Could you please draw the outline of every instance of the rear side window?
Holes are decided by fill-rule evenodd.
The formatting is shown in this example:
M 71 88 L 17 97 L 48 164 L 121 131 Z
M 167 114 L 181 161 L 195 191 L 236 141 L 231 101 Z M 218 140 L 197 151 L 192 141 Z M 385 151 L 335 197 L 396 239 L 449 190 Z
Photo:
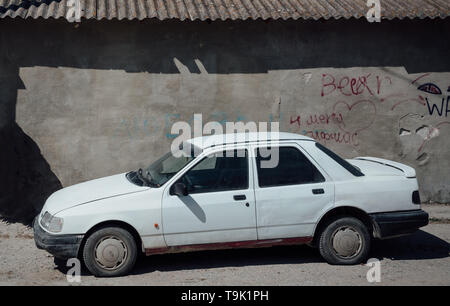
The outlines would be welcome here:
M 301 151 L 293 147 L 279 147 L 279 161 L 277 166 L 273 168 L 261 168 L 261 161 L 271 158 L 263 158 L 260 153 L 260 149 L 257 149 L 257 154 L 256 159 L 257 165 L 259 187 L 267 187 L 289 185 L 313 183 L 326 181 L 322 175 L 318 170 Z
M 348 171 L 355 176 L 364 176 L 364 174 L 354 166 L 339 156 L 335 153 L 319 143 L 315 143 L 316 147 L 318 148 L 343 167 Z

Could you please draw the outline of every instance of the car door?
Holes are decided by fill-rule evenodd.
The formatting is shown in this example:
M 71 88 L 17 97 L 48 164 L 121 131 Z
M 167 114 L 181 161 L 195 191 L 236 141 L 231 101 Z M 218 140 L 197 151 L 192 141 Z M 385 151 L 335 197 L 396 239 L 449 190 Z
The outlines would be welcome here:
M 253 175 L 247 147 L 243 146 L 226 149 L 217 149 L 204 156 L 199 156 L 198 161 L 182 174 L 176 177 L 164 193 L 162 201 L 162 213 L 164 237 L 168 246 L 173 246 L 257 240 L 256 227 L 255 204 L 253 185 Z M 188 196 L 172 195 L 170 191 L 177 182 L 181 182 L 187 186 Z
M 263 146 L 254 146 L 252 149 L 254 153 L 253 164 L 255 175 L 255 193 L 257 217 L 257 229 L 258 239 L 305 237 L 312 236 L 315 224 L 324 211 L 328 210 L 333 205 L 334 197 L 334 184 L 326 173 L 311 157 L 307 152 L 296 143 L 289 143 L 271 147 L 271 152 L 278 147 L 278 162 L 275 167 L 267 168 L 260 166 L 264 158 L 260 151 Z

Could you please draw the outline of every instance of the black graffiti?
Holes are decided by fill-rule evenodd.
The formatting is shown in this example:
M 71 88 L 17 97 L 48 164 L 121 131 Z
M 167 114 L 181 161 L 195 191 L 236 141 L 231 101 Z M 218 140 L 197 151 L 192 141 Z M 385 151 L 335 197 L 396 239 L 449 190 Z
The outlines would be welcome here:
M 450 96 L 447 96 L 447 98 L 443 97 L 441 100 L 441 103 L 440 108 L 436 103 L 432 103 L 430 108 L 430 103 L 428 99 L 429 98 L 425 98 L 427 104 L 428 110 L 430 115 L 433 115 L 435 111 L 439 116 L 443 116 L 447 117 L 450 112 L 449 105 L 450 100 Z M 445 103 L 445 107 L 444 109 L 444 105 Z
M 432 94 L 438 95 L 442 94 L 442 92 L 440 88 L 436 85 L 432 83 L 427 83 L 418 87 L 418 91 L 419 90 Z

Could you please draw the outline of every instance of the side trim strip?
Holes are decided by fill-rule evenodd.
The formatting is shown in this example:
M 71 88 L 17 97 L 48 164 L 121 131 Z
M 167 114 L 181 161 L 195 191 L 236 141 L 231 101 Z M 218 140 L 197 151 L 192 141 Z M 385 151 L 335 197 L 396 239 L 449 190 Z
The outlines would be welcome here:
M 277 245 L 288 245 L 305 244 L 310 242 L 314 239 L 311 237 L 294 237 L 296 238 L 273 239 L 260 240 L 242 241 L 233 242 L 200 244 L 184 245 L 174 246 L 159 248 L 146 248 L 145 252 L 147 256 L 149 255 L 171 253 L 175 253 L 195 251 L 208 250 L 230 249 L 237 248 L 250 248 L 265 247 L 269 247 Z
M 164 236 L 178 235 L 183 234 L 205 233 L 210 232 L 210 233 L 217 232 L 229 231 L 246 230 L 255 230 L 256 232 L 256 224 L 255 226 L 247 227 L 243 227 L 228 229 L 225 228 L 223 229 L 205 230 L 196 231 L 184 232 L 180 232 L 164 233 Z

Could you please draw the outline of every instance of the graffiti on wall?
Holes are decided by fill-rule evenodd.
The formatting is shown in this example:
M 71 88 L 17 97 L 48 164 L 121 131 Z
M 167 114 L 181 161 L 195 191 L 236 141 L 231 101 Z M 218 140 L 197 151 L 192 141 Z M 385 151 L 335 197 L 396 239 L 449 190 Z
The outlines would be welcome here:
M 323 73 L 322 77 L 321 96 L 323 97 L 331 94 L 336 91 L 337 91 L 344 96 L 357 96 L 365 94 L 373 96 L 382 94 L 384 87 L 392 85 L 392 80 L 390 76 L 384 76 L 376 75 L 374 76 L 370 73 L 365 75 L 351 76 L 345 75 L 340 77 L 336 77 L 329 73 Z
M 404 136 L 413 133 L 422 137 L 423 141 L 416 149 L 420 153 L 428 141 L 438 136 L 442 127 L 447 126 L 450 122 L 447 118 L 450 112 L 450 85 L 446 93 L 434 82 L 429 80 L 432 76 L 431 72 L 424 74 L 411 81 L 408 87 L 396 86 L 397 79 L 390 75 L 376 74 L 371 73 L 351 75 L 335 75 L 329 72 L 321 73 L 320 89 L 318 98 L 327 98 L 325 102 L 327 111 L 321 114 L 291 113 L 288 121 L 290 129 L 295 132 L 299 132 L 325 144 L 332 142 L 357 147 L 364 136 L 371 136 L 363 132 L 375 128 L 377 116 L 379 112 L 387 113 L 402 118 L 408 115 L 411 110 L 417 111 L 418 105 L 421 120 L 432 121 L 427 125 L 422 124 L 412 131 L 399 127 L 399 135 Z
M 423 140 L 417 151 L 422 152 L 426 144 L 432 139 L 440 135 L 442 127 L 450 125 L 450 122 L 447 118 L 450 111 L 449 107 L 450 97 L 450 85 L 445 95 L 440 87 L 435 82 L 426 82 L 421 84 L 417 84 L 419 80 L 430 76 L 430 73 L 425 73 L 411 83 L 414 85 L 418 85 L 417 90 L 420 92 L 418 96 L 421 101 L 423 101 L 426 106 L 427 115 L 434 119 L 431 124 L 421 126 L 421 129 L 417 129 L 416 133 L 421 130 L 425 131 L 421 133 Z
M 370 73 L 357 75 L 343 75 L 337 76 L 330 73 L 323 73 L 321 76 L 320 91 L 320 97 L 332 99 L 332 104 L 327 108 L 329 111 L 323 114 L 291 114 L 289 123 L 292 130 L 313 138 L 326 144 L 332 142 L 357 147 L 361 136 L 361 132 L 371 128 L 375 121 L 377 114 L 376 100 L 381 103 L 398 96 L 398 94 L 391 94 L 384 96 L 388 89 L 392 86 L 393 82 L 391 76 Z
M 313 88 L 318 101 L 324 105 L 320 111 L 308 111 L 309 107 L 304 111 L 286 111 L 287 116 L 283 116 L 280 111 L 279 116 L 288 125 L 288 130 L 308 136 L 325 144 L 333 143 L 357 148 L 361 143 L 373 135 L 373 131 L 382 123 L 376 119 L 381 115 L 397 117 L 399 124 L 398 136 L 404 136 L 416 134 L 422 137 L 422 143 L 416 148 L 417 152 L 421 153 L 428 141 L 440 135 L 443 127 L 450 126 L 450 122 L 448 118 L 450 111 L 450 99 L 448 86 L 435 81 L 432 73 L 423 74 L 411 81 L 407 81 L 408 86 L 398 86 L 408 78 L 402 78 L 389 73 L 338 73 L 326 71 L 318 75 L 318 82 L 308 82 L 309 86 Z M 193 116 L 175 112 L 162 114 L 136 115 L 120 118 L 115 124 L 114 136 L 126 135 L 131 138 L 153 135 L 162 136 L 169 140 L 175 138 L 177 134 L 171 134 L 171 126 L 176 122 L 181 120 L 189 123 L 193 120 Z M 242 113 L 239 109 L 230 111 L 215 111 L 208 115 L 208 121 L 216 121 L 222 124 L 229 121 L 234 122 L 247 121 L 252 117 L 250 113 Z M 418 113 L 420 120 L 426 122 L 412 129 L 407 129 L 400 124 L 403 118 L 411 113 Z M 274 120 L 272 115 L 268 114 L 266 119 L 270 122 Z
M 350 132 L 343 129 L 342 131 L 334 129 L 334 126 L 340 126 L 345 127 L 344 121 L 342 113 L 333 111 L 329 113 L 313 114 L 304 115 L 300 114 L 291 115 L 289 121 L 290 125 L 294 125 L 301 129 L 302 134 L 312 138 L 326 142 L 329 141 L 334 141 L 337 143 L 342 143 L 349 144 L 355 142 L 355 133 Z M 324 126 L 325 124 L 326 128 L 319 128 Z

